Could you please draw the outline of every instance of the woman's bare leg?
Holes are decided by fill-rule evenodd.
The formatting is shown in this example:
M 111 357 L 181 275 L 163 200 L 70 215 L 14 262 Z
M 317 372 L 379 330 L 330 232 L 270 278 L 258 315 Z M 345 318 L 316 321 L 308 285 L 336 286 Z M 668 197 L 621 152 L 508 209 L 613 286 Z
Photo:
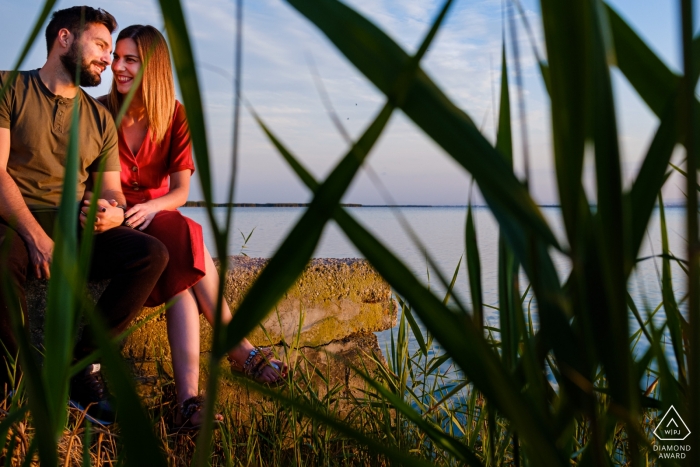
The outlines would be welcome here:
M 193 286 L 195 296 L 200 310 L 212 326 L 215 318 L 214 313 L 218 293 L 219 277 L 211 256 L 205 246 L 205 276 Z M 233 360 L 241 364 L 246 360 L 249 354 L 255 348 L 245 337 L 240 343 L 229 352 L 229 357 Z M 263 382 L 273 382 L 277 380 L 279 376 L 275 370 L 268 365 L 263 370 L 260 379 Z M 226 324 L 231 321 L 232 317 L 228 304 L 223 299 L 222 308 L 222 322 Z M 283 376 L 287 375 L 287 365 L 280 361 L 275 360 L 276 364 L 280 365 L 280 369 Z
M 178 405 L 190 398 L 198 395 L 200 352 L 199 312 L 194 293 L 191 288 L 175 296 L 176 302 L 166 311 L 167 333 L 171 350 L 172 362 Z M 191 423 L 197 425 L 201 423 L 201 412 L 197 412 L 191 418 Z M 224 418 L 218 413 L 216 418 L 220 420 Z

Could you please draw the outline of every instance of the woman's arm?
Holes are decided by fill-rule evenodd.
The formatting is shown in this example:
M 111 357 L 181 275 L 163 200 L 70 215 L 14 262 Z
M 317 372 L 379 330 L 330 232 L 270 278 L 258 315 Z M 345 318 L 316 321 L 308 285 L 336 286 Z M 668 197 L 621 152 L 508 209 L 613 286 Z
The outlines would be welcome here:
M 152 203 L 158 210 L 169 210 L 176 209 L 184 205 L 188 198 L 191 174 L 190 169 L 176 172 L 170 174 L 170 185 L 169 192 L 164 196 L 148 201 L 146 204 Z
M 128 226 L 142 230 L 147 228 L 156 213 L 162 210 L 172 210 L 182 206 L 187 200 L 190 185 L 191 171 L 189 169 L 176 172 L 170 174 L 170 187 L 169 192 L 165 195 L 134 206 L 126 211 L 126 215 Z

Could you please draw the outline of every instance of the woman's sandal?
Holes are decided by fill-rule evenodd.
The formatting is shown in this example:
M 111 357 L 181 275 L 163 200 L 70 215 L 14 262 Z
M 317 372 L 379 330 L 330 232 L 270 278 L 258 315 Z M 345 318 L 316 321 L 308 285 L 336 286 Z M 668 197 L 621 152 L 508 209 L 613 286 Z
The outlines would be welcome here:
M 205 399 L 203 395 L 199 395 L 187 399 L 177 406 L 176 412 L 173 419 L 173 423 L 171 427 L 171 433 L 189 433 L 199 431 L 201 428 L 202 424 L 193 424 L 191 419 L 194 414 L 201 411 L 204 407 Z M 214 419 L 213 424 L 213 429 L 218 429 L 222 421 Z
M 281 369 L 278 364 L 272 361 L 275 357 L 272 351 L 269 347 L 255 347 L 249 354 L 245 362 L 241 364 L 229 356 L 228 359 L 231 365 L 231 370 L 240 373 L 257 382 L 262 384 L 266 384 L 272 386 L 283 384 L 288 374 L 283 374 Z M 268 366 L 272 367 L 276 372 L 278 377 L 275 381 L 267 382 L 261 380 L 263 370 Z

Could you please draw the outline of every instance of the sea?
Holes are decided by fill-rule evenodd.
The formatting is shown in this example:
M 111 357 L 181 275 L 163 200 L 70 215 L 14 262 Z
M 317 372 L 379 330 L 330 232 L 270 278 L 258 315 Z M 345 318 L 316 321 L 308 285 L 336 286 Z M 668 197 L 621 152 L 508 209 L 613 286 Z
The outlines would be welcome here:
M 409 267 L 416 276 L 441 298 L 446 292 L 438 277 L 440 273 L 449 283 L 462 259 L 453 293 L 467 306 L 471 307 L 465 256 L 465 230 L 467 210 L 466 206 L 414 207 L 376 207 L 363 206 L 346 208 L 349 213 Z M 271 257 L 304 212 L 305 207 L 234 207 L 228 245 L 228 255 L 245 254 L 251 257 Z M 650 220 L 644 244 L 638 256 L 640 260 L 628 283 L 630 294 L 643 315 L 661 304 L 661 237 L 659 209 L 656 208 Z M 482 271 L 483 300 L 485 304 L 498 308 L 497 277 L 498 240 L 499 234 L 497 222 L 487 207 L 472 207 Z M 313 257 L 318 258 L 358 258 L 362 256 L 337 225 L 332 221 L 327 224 Z M 686 257 L 685 222 L 685 209 L 681 207 L 665 207 L 670 253 L 681 258 Z M 204 207 L 183 207 L 180 212 L 203 225 L 205 242 L 212 255 L 216 256 L 212 230 Z M 541 207 L 545 218 L 563 246 L 566 242 L 560 207 Z M 571 268 L 568 257 L 552 249 L 552 256 L 561 280 L 565 280 Z M 677 300 L 681 301 L 686 285 L 686 274 L 675 263 L 672 268 Z M 392 330 L 377 333 L 381 349 L 386 349 L 391 338 Z M 486 319 L 491 325 L 498 326 L 497 310 L 485 308 Z M 225 222 L 226 208 L 214 208 L 217 220 L 221 225 Z M 524 293 L 528 283 L 527 277 L 522 274 L 520 283 Z M 636 321 L 630 316 L 631 330 L 639 329 Z M 665 320 L 662 310 L 654 319 L 658 322 Z M 437 269 L 429 267 L 429 257 Z M 413 341 L 409 346 L 414 349 L 418 346 Z M 533 312 L 536 312 L 536 303 L 532 302 Z

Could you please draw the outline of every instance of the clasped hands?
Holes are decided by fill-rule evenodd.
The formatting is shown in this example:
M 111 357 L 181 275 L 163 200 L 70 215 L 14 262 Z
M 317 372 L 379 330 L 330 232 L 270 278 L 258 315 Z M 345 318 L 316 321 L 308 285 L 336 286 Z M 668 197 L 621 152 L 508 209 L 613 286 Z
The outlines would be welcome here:
M 97 199 L 97 210 L 94 227 L 94 233 L 101 233 L 118 226 L 122 225 L 125 215 L 124 210 L 116 206 L 119 205 L 115 200 Z M 90 205 L 90 200 L 84 199 L 81 206 L 79 217 L 81 227 L 85 228 L 87 220 L 87 216 Z
M 118 203 L 114 200 L 99 199 L 97 202 L 98 210 L 96 217 L 94 229 L 95 233 L 100 233 L 115 227 L 123 225 L 135 229 L 142 231 L 148 227 L 155 216 L 160 210 L 150 202 L 135 205 L 125 211 L 121 207 L 117 207 Z M 83 229 L 87 220 L 87 215 L 90 204 L 89 199 L 83 199 L 80 214 L 80 222 Z
M 94 233 L 101 233 L 123 224 L 136 229 L 143 230 L 149 225 L 158 210 L 147 203 L 135 205 L 125 212 L 118 204 L 115 200 L 97 199 L 97 210 L 94 228 Z M 31 238 L 28 242 L 30 260 L 37 278 L 50 279 L 50 266 L 54 244 L 53 240 L 41 230 L 41 235 Z M 81 227 L 85 228 L 88 210 L 90 206 L 90 200 L 84 198 L 80 210 L 79 219 Z

